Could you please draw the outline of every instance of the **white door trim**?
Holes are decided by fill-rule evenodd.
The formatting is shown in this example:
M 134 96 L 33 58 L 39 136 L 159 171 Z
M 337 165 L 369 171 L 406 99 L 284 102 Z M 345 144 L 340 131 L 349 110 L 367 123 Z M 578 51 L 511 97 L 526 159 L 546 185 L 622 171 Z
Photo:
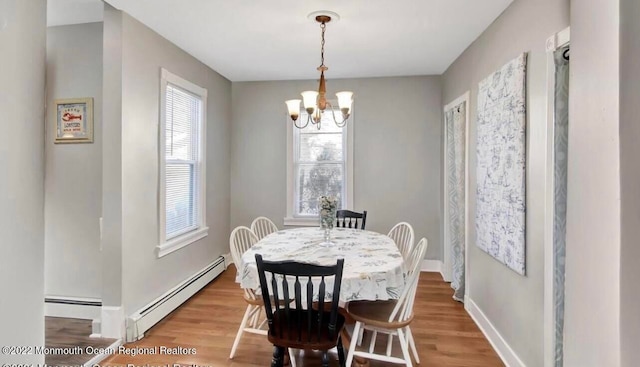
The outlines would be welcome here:
M 465 189 L 465 284 L 465 298 L 469 293 L 470 286 L 469 281 L 469 265 L 468 261 L 469 243 L 469 204 L 469 132 L 470 91 L 468 91 L 451 102 L 444 106 L 443 121 L 443 180 L 444 193 L 443 197 L 444 217 L 444 256 L 443 267 L 441 272 L 445 281 L 451 281 L 452 277 L 451 271 L 452 267 L 452 262 L 450 249 L 447 245 L 449 242 L 447 217 L 448 219 L 447 200 L 447 179 L 446 175 L 447 169 L 446 159 L 447 147 L 447 133 L 445 113 L 465 101 Z
M 554 154 L 555 92 L 555 70 L 554 51 L 569 44 L 570 40 L 570 27 L 567 28 L 549 37 L 546 42 L 547 60 L 547 98 L 546 159 L 545 200 L 544 267 L 544 367 L 551 367 L 555 365 L 555 324 L 554 291 L 553 279 L 555 266 L 553 253 L 554 195 Z

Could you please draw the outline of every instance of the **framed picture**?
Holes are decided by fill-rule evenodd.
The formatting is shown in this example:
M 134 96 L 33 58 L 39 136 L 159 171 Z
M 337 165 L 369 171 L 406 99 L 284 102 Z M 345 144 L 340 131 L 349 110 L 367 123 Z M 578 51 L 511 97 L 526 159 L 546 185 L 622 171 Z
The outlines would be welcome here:
M 93 98 L 76 98 L 74 99 L 63 99 L 55 100 L 56 125 L 55 128 L 55 139 L 54 143 L 93 143 Z

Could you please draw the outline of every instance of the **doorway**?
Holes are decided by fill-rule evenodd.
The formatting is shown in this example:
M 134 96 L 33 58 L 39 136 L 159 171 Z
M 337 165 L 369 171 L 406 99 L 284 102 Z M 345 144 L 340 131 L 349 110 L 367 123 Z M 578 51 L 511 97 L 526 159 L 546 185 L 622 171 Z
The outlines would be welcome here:
M 444 169 L 443 173 L 444 193 L 444 264 L 442 273 L 445 281 L 450 282 L 454 292 L 453 298 L 463 303 L 468 292 L 467 232 L 468 226 L 468 185 L 469 127 L 469 92 L 467 92 L 444 107 Z

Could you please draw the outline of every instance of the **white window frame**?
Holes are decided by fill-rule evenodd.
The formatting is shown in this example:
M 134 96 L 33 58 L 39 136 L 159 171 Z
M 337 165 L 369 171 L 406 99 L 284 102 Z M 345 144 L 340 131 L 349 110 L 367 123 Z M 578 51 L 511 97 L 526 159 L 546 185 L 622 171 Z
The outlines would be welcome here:
M 207 90 L 170 72 L 161 67 L 160 90 L 159 149 L 159 203 L 158 207 L 159 229 L 159 244 L 156 249 L 158 259 L 204 238 L 208 235 L 208 229 L 206 218 L 206 142 Z M 166 239 L 166 129 L 166 90 L 169 83 L 200 97 L 202 101 L 198 147 L 198 159 L 196 163 L 199 174 L 197 183 L 198 197 L 198 212 L 196 216 L 197 224 L 195 228 L 171 238 Z
M 294 141 L 294 135 L 296 127 L 294 127 L 289 115 L 286 113 L 287 133 L 287 212 L 284 222 L 285 226 L 319 226 L 319 217 L 315 216 L 298 216 L 294 214 L 296 201 L 295 197 L 295 186 L 297 179 L 295 172 L 294 151 L 297 147 Z M 343 209 L 353 209 L 354 198 L 353 191 L 354 182 L 353 178 L 354 146 L 354 127 L 355 119 L 354 108 L 352 104 L 351 114 L 346 126 L 343 131 L 343 143 L 346 148 L 346 156 L 343 189 L 344 200 L 343 205 Z M 341 118 L 341 114 L 338 109 L 336 116 L 337 118 Z M 337 106 L 337 101 L 330 101 L 331 104 Z M 300 117 L 304 116 L 301 112 Z M 327 123 L 335 123 L 331 121 Z

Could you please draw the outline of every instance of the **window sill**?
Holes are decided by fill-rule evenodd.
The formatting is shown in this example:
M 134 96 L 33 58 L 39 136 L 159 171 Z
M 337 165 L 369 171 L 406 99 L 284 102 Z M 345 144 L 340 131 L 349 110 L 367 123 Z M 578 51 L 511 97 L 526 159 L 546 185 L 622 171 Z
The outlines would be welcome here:
M 157 257 L 160 258 L 180 249 L 197 241 L 208 236 L 208 227 L 205 227 L 186 233 L 178 237 L 172 239 L 160 245 L 156 246 Z
M 319 217 L 306 218 L 286 217 L 284 219 L 284 225 L 287 226 L 293 226 L 314 227 L 319 227 L 320 224 Z

